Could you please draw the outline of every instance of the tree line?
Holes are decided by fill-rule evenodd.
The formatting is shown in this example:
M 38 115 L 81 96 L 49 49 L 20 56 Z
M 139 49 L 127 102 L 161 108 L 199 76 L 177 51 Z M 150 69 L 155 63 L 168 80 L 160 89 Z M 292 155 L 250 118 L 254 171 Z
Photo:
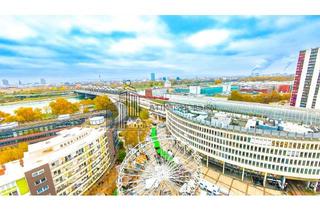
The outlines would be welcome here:
M 20 159 L 24 158 L 23 157 L 23 153 L 28 151 L 28 147 L 27 143 L 23 142 L 24 143 L 19 143 L 18 145 L 12 146 L 8 146 L 0 148 L 0 165 L 1 165 L 8 162 Z
M 234 92 L 233 90 L 228 98 L 228 100 L 238 101 L 253 102 L 268 104 L 269 103 L 283 101 L 287 101 L 289 100 L 291 95 L 290 93 L 286 93 L 280 94 L 279 92 L 275 91 L 273 91 L 269 93 L 262 93 L 255 95 L 243 93 L 239 93 L 241 92 L 235 90 Z
M 117 116 L 117 108 L 107 96 L 98 96 L 94 99 L 88 99 L 73 103 L 64 98 L 58 98 L 54 101 L 50 102 L 49 107 L 45 108 L 48 111 L 43 112 L 43 110 L 39 108 L 21 107 L 14 111 L 14 114 L 10 114 L 0 111 L 0 123 L 11 122 L 18 122 L 22 123 L 43 120 L 57 115 L 68 114 L 73 114 L 79 112 L 81 106 L 83 109 L 83 113 L 90 112 L 90 106 L 92 110 L 103 110 L 107 109 L 111 111 L 113 116 Z
M 248 82 L 252 81 L 250 82 L 263 81 L 292 81 L 294 78 L 294 76 L 289 76 L 283 75 L 285 76 L 260 76 L 248 77 L 240 79 L 240 81 Z

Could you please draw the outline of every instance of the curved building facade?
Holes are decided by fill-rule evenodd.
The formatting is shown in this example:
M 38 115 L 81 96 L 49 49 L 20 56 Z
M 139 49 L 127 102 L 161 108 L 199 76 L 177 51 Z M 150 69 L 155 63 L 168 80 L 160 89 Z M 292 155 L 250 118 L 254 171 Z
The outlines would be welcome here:
M 248 170 L 256 172 L 257 174 L 264 175 L 264 184 L 267 175 L 273 175 L 280 176 L 291 179 L 311 181 L 318 181 L 320 178 L 320 141 L 318 137 L 307 138 L 303 135 L 299 136 L 295 135 L 284 135 L 280 132 L 270 132 L 264 133 L 257 130 L 250 132 L 246 129 L 232 127 L 209 123 L 196 119 L 184 113 L 178 111 L 173 108 L 167 108 L 166 117 L 168 129 L 175 138 L 185 144 L 190 146 L 202 154 L 203 157 L 215 160 L 222 163 L 223 167 L 227 163 L 244 170 Z

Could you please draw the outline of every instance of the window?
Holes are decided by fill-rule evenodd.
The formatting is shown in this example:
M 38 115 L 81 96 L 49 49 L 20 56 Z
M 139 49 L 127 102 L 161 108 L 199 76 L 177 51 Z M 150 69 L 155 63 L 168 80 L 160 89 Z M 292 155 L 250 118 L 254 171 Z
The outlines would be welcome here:
M 47 185 L 43 187 L 42 187 L 37 190 L 37 194 L 40 194 L 48 190 L 49 188 L 49 186 Z
M 32 177 L 35 177 L 40 175 L 44 173 L 44 169 L 42 169 L 38 171 L 32 173 Z
M 14 192 L 10 192 L 9 195 L 10 196 L 14 196 L 19 195 L 18 192 L 19 191 L 12 191 Z
M 47 181 L 46 177 L 44 177 L 34 182 L 35 187 L 36 186 Z

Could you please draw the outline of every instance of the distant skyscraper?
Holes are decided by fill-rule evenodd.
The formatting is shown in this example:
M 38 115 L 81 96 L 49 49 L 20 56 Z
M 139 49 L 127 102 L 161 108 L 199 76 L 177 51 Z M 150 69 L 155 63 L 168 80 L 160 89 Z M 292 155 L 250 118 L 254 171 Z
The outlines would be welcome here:
M 311 108 L 320 109 L 320 90 L 319 92 L 320 84 L 320 52 L 319 48 L 315 48 L 311 49 L 305 50 L 300 51 L 296 69 L 296 71 L 292 93 L 290 101 L 291 106 L 307 108 Z
M 155 81 L 155 73 L 151 73 L 151 81 Z
M 4 86 L 9 86 L 9 81 L 6 79 L 2 79 L 2 82 Z
M 22 83 L 19 79 L 19 83 L 17 84 L 22 85 Z
M 42 78 L 41 78 L 40 82 L 43 86 L 44 85 L 46 84 L 46 80 Z

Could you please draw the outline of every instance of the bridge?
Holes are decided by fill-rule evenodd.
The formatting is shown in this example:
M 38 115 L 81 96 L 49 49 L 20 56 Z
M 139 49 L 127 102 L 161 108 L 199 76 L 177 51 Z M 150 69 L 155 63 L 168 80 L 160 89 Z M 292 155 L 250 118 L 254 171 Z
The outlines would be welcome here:
M 76 90 L 74 90 L 75 93 L 79 95 L 83 95 L 84 98 L 93 98 L 97 96 L 104 95 L 108 96 L 109 98 L 114 100 L 114 102 L 119 101 L 127 105 L 133 104 L 134 108 L 134 109 L 133 113 L 130 113 L 132 109 L 128 109 L 128 115 L 131 116 L 138 116 L 136 112 L 138 112 L 138 107 L 141 107 L 148 110 L 150 114 L 154 115 L 157 117 L 165 118 L 166 116 L 165 109 L 165 105 L 153 101 L 145 98 L 135 92 L 122 90 L 108 87 L 101 87 L 89 86 L 91 87 L 86 87 L 82 89 Z

